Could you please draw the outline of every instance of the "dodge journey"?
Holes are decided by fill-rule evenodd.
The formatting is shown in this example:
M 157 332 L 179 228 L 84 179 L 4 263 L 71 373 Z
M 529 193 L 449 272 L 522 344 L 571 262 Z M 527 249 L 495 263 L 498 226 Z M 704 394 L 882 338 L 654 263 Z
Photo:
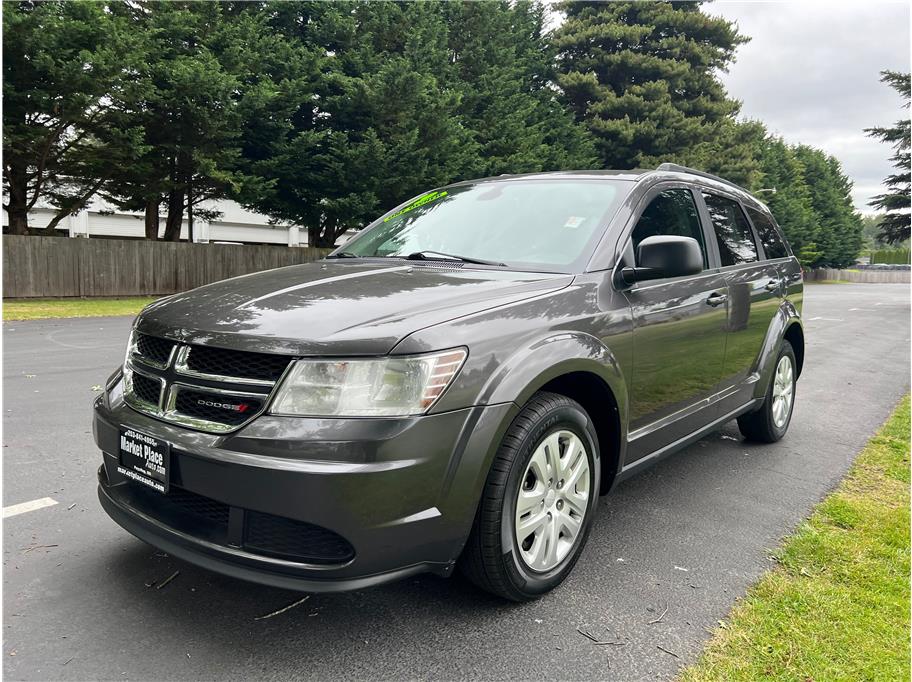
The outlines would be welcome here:
M 654 170 L 557 172 L 487 178 L 439 187 L 390 210 L 321 261 L 233 278 L 158 300 L 136 317 L 122 366 L 111 376 L 94 407 L 94 436 L 103 455 L 98 491 L 102 507 L 125 530 L 170 554 L 211 570 L 263 584 L 314 592 L 358 589 L 426 571 L 447 577 L 457 568 L 477 586 L 511 600 L 531 600 L 561 583 L 582 555 L 600 497 L 618 483 L 735 418 L 746 439 L 769 443 L 782 438 L 789 426 L 804 355 L 801 270 L 769 209 L 745 190 L 719 178 L 671 163 Z

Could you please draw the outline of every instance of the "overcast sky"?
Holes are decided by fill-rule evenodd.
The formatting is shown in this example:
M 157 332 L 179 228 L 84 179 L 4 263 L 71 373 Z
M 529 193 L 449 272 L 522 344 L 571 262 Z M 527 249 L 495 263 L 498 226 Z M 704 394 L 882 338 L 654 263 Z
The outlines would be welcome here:
M 890 124 L 908 113 L 901 108 L 901 99 L 892 88 L 879 82 L 880 70 L 910 71 L 910 4 L 906 2 L 879 2 L 868 0 L 850 3 L 776 2 L 731 2 L 722 0 L 704 5 L 704 11 L 736 21 L 741 32 L 752 40 L 738 50 L 736 61 L 722 79 L 730 95 L 743 102 L 742 115 L 763 121 L 769 129 L 791 142 L 818 146 L 839 159 L 854 184 L 855 208 L 866 213 L 873 211 L 867 205 L 873 195 L 882 192 L 882 179 L 891 172 L 890 147 L 864 135 L 863 128 Z

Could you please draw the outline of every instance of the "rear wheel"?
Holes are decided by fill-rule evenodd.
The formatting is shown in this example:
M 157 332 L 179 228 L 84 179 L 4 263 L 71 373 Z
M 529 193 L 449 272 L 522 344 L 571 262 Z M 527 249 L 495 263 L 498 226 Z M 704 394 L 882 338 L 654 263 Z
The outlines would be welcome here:
M 516 418 L 504 437 L 487 479 L 473 529 L 459 564 L 462 573 L 472 582 L 483 589 L 508 599 L 522 601 L 533 599 L 554 588 L 565 579 L 580 555 L 591 527 L 599 489 L 598 447 L 595 431 L 586 413 L 577 402 L 557 394 L 540 392 L 533 397 Z
M 763 404 L 759 410 L 742 416 L 738 418 L 739 429 L 746 439 L 761 442 L 771 443 L 780 440 L 785 434 L 789 426 L 794 406 L 797 364 L 793 348 L 789 342 L 784 340 L 777 359 L 772 379 Z

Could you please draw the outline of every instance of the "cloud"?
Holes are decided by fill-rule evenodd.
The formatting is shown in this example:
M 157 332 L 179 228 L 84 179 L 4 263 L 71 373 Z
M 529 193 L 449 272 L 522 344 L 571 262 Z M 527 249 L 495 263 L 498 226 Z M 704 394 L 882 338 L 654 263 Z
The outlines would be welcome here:
M 762 120 L 770 130 L 790 142 L 818 146 L 839 159 L 854 184 L 853 198 L 859 211 L 872 212 L 867 202 L 882 190 L 882 179 L 892 172 L 890 147 L 864 135 L 863 128 L 889 125 L 907 114 L 898 94 L 878 79 L 880 70 L 910 71 L 910 7 L 908 3 L 867 1 L 854 3 L 774 2 L 717 2 L 704 6 L 704 11 L 736 22 L 740 32 L 752 40 L 738 50 L 736 63 L 721 77 L 730 95 L 742 102 L 742 116 Z

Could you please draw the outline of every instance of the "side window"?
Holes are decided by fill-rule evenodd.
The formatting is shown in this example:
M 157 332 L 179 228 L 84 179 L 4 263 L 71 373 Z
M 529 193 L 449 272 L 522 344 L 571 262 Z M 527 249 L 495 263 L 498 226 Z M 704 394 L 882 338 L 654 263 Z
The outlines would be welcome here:
M 789 255 L 786 245 L 771 217 L 768 214 L 749 207 L 747 209 L 750 217 L 756 229 L 767 258 L 772 259 L 786 257 Z
M 708 266 L 707 253 L 697 210 L 692 196 L 689 190 L 681 188 L 665 190 L 652 199 L 643 212 L 631 235 L 631 243 L 633 254 L 637 253 L 638 245 L 649 236 L 669 235 L 691 237 L 697 240 L 703 253 L 704 269 Z
M 703 197 L 706 203 L 718 242 L 722 266 L 726 266 L 758 260 L 758 252 L 750 226 L 739 204 L 735 201 L 719 196 L 703 192 Z

